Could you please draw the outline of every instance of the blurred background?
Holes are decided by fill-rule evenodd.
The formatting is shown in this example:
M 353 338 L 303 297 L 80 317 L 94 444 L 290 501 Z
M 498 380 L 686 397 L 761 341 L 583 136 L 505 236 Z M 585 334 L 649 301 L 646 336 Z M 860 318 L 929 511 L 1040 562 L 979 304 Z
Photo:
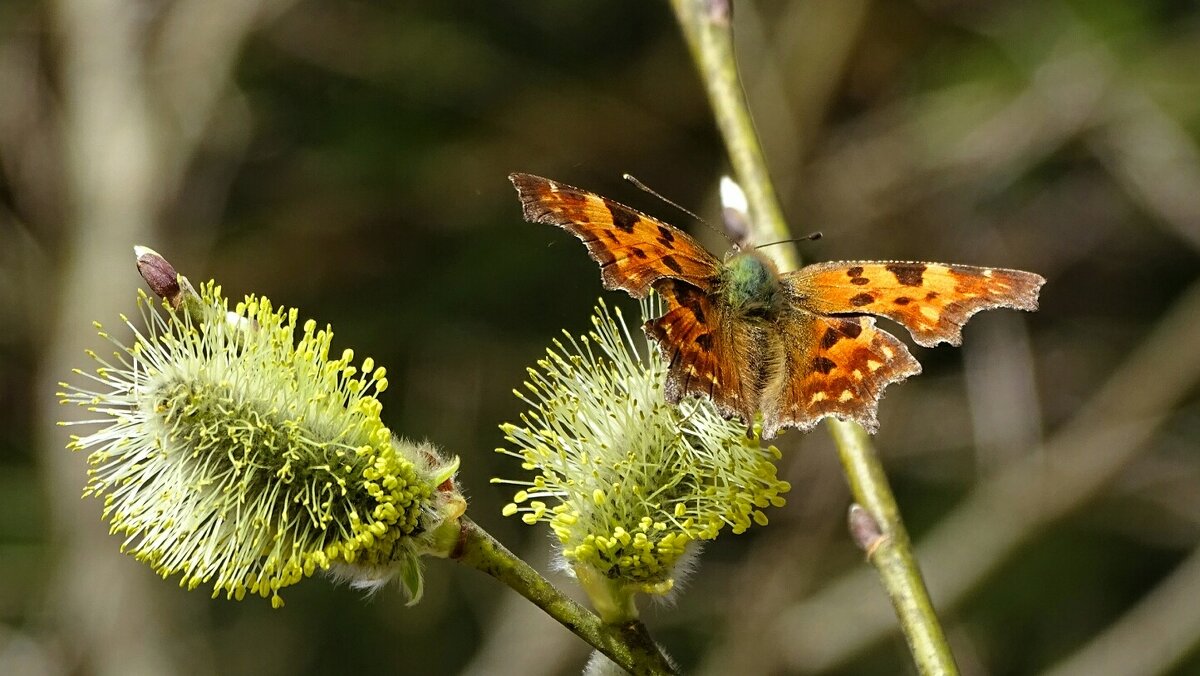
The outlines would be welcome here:
M 336 328 L 337 342 L 388 367 L 383 419 L 400 434 L 429 439 L 461 457 L 472 517 L 537 566 L 548 567 L 548 533 L 499 515 L 510 494 L 487 479 L 521 473 L 515 462 L 492 451 L 502 441 L 497 426 L 523 410 L 510 392 L 559 329 L 582 331 L 601 288 L 596 266 L 567 233 L 523 222 L 506 173 L 525 170 L 586 187 L 690 228 L 695 224 L 620 180 L 625 171 L 717 222 L 716 181 L 727 165 L 693 67 L 666 2 L 401 3 L 297 0 L 3 0 L 0 16 L 0 674 L 575 674 L 588 654 L 583 643 L 490 579 L 449 562 L 429 561 L 425 601 L 410 609 L 394 587 L 371 598 L 320 578 L 292 587 L 281 611 L 258 599 L 237 603 L 182 590 L 118 550 L 94 500 L 80 501 L 85 458 L 66 452 L 53 391 L 98 343 L 90 323 L 135 309 L 134 243 L 152 245 L 195 281 L 217 278 L 230 296 L 259 292 Z M 741 67 L 777 187 L 796 235 L 822 229 L 826 238 L 803 246 L 804 260 L 919 259 L 1031 269 L 1047 277 L 1040 313 L 986 312 L 966 327 L 964 348 L 914 349 L 926 373 L 887 392 L 877 440 L 964 673 L 1200 674 L 1200 391 L 1200 5 L 1182 0 L 843 0 L 745 1 L 735 4 Z M 910 674 L 912 667 L 877 579 L 846 536 L 847 489 L 825 430 L 779 439 L 793 494 L 767 527 L 716 541 L 674 603 L 645 607 L 646 623 L 688 673 Z

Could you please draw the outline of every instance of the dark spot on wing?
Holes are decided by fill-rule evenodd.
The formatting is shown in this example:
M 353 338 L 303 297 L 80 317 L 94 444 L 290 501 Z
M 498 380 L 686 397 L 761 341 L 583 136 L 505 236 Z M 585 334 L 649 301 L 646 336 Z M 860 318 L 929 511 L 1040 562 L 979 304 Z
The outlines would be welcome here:
M 923 264 L 917 263 L 891 263 L 884 267 L 893 274 L 899 283 L 905 286 L 920 286 L 923 282 L 923 273 L 927 267 Z
M 647 259 L 647 254 L 643 250 L 637 247 L 631 247 L 630 250 L 631 254 L 637 258 L 642 259 Z
M 862 328 L 858 321 L 852 320 L 843 320 L 839 328 L 841 333 L 845 336 L 855 340 L 862 332 Z
M 834 328 L 828 328 L 821 339 L 821 347 L 826 350 L 831 348 L 843 337 L 838 330 Z
M 855 266 L 847 269 L 847 275 L 852 278 L 860 277 L 862 275 L 864 268 L 860 266 Z
M 669 247 L 674 240 L 674 236 L 670 228 L 664 225 L 659 225 L 658 228 L 660 242 Z
M 874 302 L 874 297 L 868 293 L 861 293 L 850 298 L 849 301 L 853 306 L 858 307 L 870 304 Z
M 668 268 L 677 274 L 681 274 L 683 272 L 683 268 L 673 256 L 667 255 L 661 259 L 662 263 Z
M 818 356 L 813 359 L 812 366 L 814 370 L 822 374 L 827 374 L 833 370 L 837 365 L 835 362 L 824 356 Z
M 551 194 L 556 196 L 560 202 L 565 205 L 579 207 L 587 202 L 587 198 L 585 195 L 573 190 L 562 189 L 552 194 L 548 189 L 545 194 Z
M 935 291 L 931 291 L 925 295 L 925 301 L 931 301 L 938 298 L 939 294 Z
M 855 277 L 850 279 L 850 283 L 861 286 L 869 283 L 871 281 L 865 277 Z
M 897 305 L 903 306 L 908 304 L 912 301 L 909 297 L 902 296 L 897 298 L 893 302 Z
M 697 337 L 695 340 L 699 347 L 706 352 L 711 350 L 713 338 L 711 333 L 706 333 Z
M 612 217 L 615 226 L 624 232 L 628 233 L 632 233 L 635 225 L 640 219 L 638 215 L 631 210 L 621 205 L 604 198 L 604 202 Z

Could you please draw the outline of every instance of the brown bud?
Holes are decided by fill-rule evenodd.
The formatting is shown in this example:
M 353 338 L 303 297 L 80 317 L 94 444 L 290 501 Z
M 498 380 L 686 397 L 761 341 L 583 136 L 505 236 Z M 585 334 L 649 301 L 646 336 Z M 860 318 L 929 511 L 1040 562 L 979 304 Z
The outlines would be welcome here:
M 143 246 L 135 246 L 134 251 L 137 258 L 137 266 L 140 274 L 155 294 L 177 306 L 180 293 L 180 288 L 177 271 L 170 263 L 159 254 L 153 250 Z
M 886 537 L 877 520 L 864 508 L 857 504 L 851 504 L 848 515 L 848 523 L 851 536 L 856 545 L 866 553 L 869 559 Z

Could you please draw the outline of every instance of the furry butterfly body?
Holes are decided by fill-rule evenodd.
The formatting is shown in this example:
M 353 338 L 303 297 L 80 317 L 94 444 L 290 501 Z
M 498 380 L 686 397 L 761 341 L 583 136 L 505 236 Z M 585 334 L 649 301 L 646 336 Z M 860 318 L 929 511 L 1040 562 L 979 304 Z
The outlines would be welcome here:
M 876 408 L 886 386 L 920 372 L 921 368 L 901 341 L 876 327 L 873 315 L 887 317 L 906 327 L 919 345 L 960 344 L 962 325 L 977 311 L 1000 307 L 1034 311 L 1043 277 L 1018 270 L 913 262 L 858 261 L 819 263 L 781 275 L 769 258 L 752 250 L 733 250 L 721 261 L 681 230 L 599 195 L 530 174 L 511 174 L 528 221 L 557 225 L 577 236 L 600 265 L 604 286 L 642 297 L 654 289 L 666 300 L 666 313 L 644 324 L 645 332 L 656 341 L 669 366 L 665 386 L 668 402 L 692 393 L 708 396 L 722 412 L 751 424 L 760 412 L 765 438 L 791 426 L 806 431 L 827 415 L 857 422 L 873 433 L 878 428 Z

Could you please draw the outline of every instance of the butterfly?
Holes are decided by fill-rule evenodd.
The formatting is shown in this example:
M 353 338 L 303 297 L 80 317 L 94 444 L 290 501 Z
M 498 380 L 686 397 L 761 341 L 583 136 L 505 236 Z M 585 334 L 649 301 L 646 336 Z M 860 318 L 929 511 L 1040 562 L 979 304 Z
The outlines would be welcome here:
M 509 176 L 519 195 L 526 221 L 560 226 L 582 240 L 592 258 L 599 263 L 604 286 L 642 299 L 653 289 L 665 299 L 666 313 L 642 326 L 647 335 L 656 342 L 667 365 L 664 395 L 671 404 L 690 394 L 706 395 L 725 417 L 737 417 L 750 426 L 761 412 L 763 438 L 771 438 L 785 428 L 809 429 L 829 415 L 860 424 L 873 434 L 878 428 L 876 408 L 885 388 L 922 370 L 903 342 L 877 327 L 873 314 L 903 324 L 918 345 L 961 344 L 961 328 L 976 311 L 1001 307 L 1034 311 L 1044 277 L 1018 270 L 921 262 L 869 261 L 825 262 L 780 275 L 772 260 L 752 249 L 733 249 L 721 261 L 682 230 L 599 195 L 534 175 L 515 173 Z

